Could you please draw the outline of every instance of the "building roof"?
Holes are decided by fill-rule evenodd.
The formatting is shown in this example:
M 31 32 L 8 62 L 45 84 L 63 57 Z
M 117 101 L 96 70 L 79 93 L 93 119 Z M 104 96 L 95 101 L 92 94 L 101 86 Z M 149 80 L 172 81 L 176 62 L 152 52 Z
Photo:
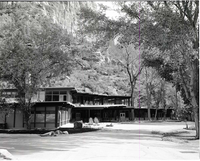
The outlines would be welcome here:
M 103 94 L 91 93 L 79 91 L 75 90 L 74 92 L 80 95 L 87 96 L 92 96 L 101 97 L 116 98 L 129 98 L 132 96 L 120 95 L 111 95 Z
M 98 109 L 113 108 L 118 108 L 116 107 L 121 108 L 119 107 L 123 108 L 126 108 L 126 105 L 120 104 L 107 105 L 109 104 L 105 105 L 75 105 L 74 109 L 75 108 L 86 109 Z
M 82 95 L 89 96 L 105 97 L 112 98 L 129 98 L 132 96 L 120 95 L 109 95 L 105 94 L 91 93 L 79 91 L 79 90 L 73 87 L 46 87 L 42 88 L 38 88 L 41 90 L 70 90 L 75 93 Z M 16 91 L 18 90 L 15 88 L 5 88 L 7 89 L 3 89 L 3 91 L 9 92 Z
M 50 101 L 45 101 L 43 102 L 36 102 L 35 106 L 45 105 L 43 104 L 48 105 L 52 105 L 54 106 L 57 105 L 65 107 L 63 106 L 68 105 L 72 107 L 72 108 L 76 106 L 70 102 L 64 101 L 54 101 L 56 102 Z
M 77 90 L 73 87 L 44 87 L 46 88 L 42 88 L 40 89 L 51 90 L 67 90 L 65 89 L 70 90 L 75 90 L 75 91 Z

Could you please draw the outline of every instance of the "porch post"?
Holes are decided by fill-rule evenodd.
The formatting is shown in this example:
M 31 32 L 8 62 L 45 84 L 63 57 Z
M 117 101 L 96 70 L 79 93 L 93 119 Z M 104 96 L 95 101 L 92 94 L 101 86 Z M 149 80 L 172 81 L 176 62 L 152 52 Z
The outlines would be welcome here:
M 88 116 L 90 119 L 90 109 L 88 109 Z
M 13 126 L 15 129 L 16 116 L 16 106 L 14 106 L 14 111 L 13 122 Z
M 36 105 L 34 108 L 34 129 L 36 126 Z
M 131 109 L 131 119 L 134 120 L 135 118 L 134 113 L 134 109 Z
M 58 107 L 56 105 L 55 110 L 55 126 L 57 129 L 57 125 L 58 115 Z
M 46 105 L 45 107 L 45 118 L 44 123 L 44 127 L 46 127 Z

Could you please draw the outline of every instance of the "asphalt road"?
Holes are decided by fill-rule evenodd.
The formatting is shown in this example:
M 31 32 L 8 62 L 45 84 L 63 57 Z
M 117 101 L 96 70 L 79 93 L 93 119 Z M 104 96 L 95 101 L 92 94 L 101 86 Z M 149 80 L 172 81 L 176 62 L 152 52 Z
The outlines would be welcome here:
M 157 159 L 161 160 L 178 159 L 188 159 L 190 160 L 199 159 L 198 146 L 197 141 L 193 140 L 186 142 L 181 142 L 163 141 L 161 135 L 151 134 L 152 129 L 150 128 L 146 130 L 145 129 L 137 129 L 134 124 L 128 126 L 136 128 L 128 129 L 130 130 L 117 128 L 105 128 L 99 131 L 75 134 L 67 135 L 61 135 L 54 137 L 40 137 L 39 135 L 31 134 L 30 135 L 24 134 L 0 134 L 0 149 L 7 149 L 18 160 L 131 160 L 150 159 L 154 160 Z M 123 127 L 123 124 L 118 127 Z M 152 125 L 148 125 L 149 128 Z M 161 125 L 160 128 L 164 128 Z

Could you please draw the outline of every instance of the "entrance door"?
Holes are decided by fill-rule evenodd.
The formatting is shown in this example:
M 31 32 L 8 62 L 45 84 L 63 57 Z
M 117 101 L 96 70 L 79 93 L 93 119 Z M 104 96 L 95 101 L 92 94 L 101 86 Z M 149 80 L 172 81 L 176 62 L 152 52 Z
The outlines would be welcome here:
M 125 121 L 125 117 L 126 119 L 125 114 L 125 113 L 120 113 L 120 121 Z

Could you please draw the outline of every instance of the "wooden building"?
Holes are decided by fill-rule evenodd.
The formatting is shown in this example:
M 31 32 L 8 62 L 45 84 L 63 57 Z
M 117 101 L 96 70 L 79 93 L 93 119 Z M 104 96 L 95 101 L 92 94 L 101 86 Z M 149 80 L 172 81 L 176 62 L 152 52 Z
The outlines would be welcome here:
M 147 119 L 147 109 L 137 108 L 133 110 L 131 106 L 131 100 L 130 96 L 115 96 L 99 94 L 95 94 L 79 92 L 73 87 L 68 87 L 66 88 L 61 87 L 57 88 L 48 88 L 40 89 L 37 93 L 32 99 L 32 102 L 34 102 L 34 105 L 31 110 L 31 128 L 41 128 L 52 129 L 63 125 L 70 122 L 80 121 L 81 120 L 84 122 L 88 122 L 90 117 L 94 119 L 96 116 L 100 122 L 104 122 L 129 121 L 134 119 L 134 117 L 140 119 Z M 6 98 L 8 103 L 13 104 L 13 112 L 9 114 L 6 118 L 0 114 L 0 123 L 6 120 L 7 128 L 24 128 L 25 124 L 23 116 L 23 112 L 19 109 L 17 100 L 18 96 L 16 89 L 5 89 L 1 95 Z M 161 116 L 163 114 L 162 110 L 158 110 L 158 116 Z M 167 117 L 169 117 L 171 112 L 168 109 Z M 155 110 L 151 109 L 153 114 Z
M 130 96 L 113 96 L 93 94 L 78 92 L 75 88 L 71 88 L 48 88 L 40 89 L 37 93 L 32 99 L 32 102 L 34 102 L 34 105 L 31 110 L 31 128 L 43 128 L 50 129 L 58 127 L 70 122 L 79 121 L 81 120 L 87 123 L 91 116 L 92 118 L 97 117 L 101 121 L 106 121 L 111 120 L 120 121 L 131 119 L 131 109 L 126 107 L 130 105 Z M 17 93 L 16 89 L 5 89 L 2 96 L 6 98 L 8 103 L 13 104 L 13 112 L 9 114 L 6 118 L 2 118 L 6 116 L 1 116 L 1 123 L 6 119 L 7 128 L 24 128 L 25 124 L 23 116 L 23 112 L 18 108 Z

